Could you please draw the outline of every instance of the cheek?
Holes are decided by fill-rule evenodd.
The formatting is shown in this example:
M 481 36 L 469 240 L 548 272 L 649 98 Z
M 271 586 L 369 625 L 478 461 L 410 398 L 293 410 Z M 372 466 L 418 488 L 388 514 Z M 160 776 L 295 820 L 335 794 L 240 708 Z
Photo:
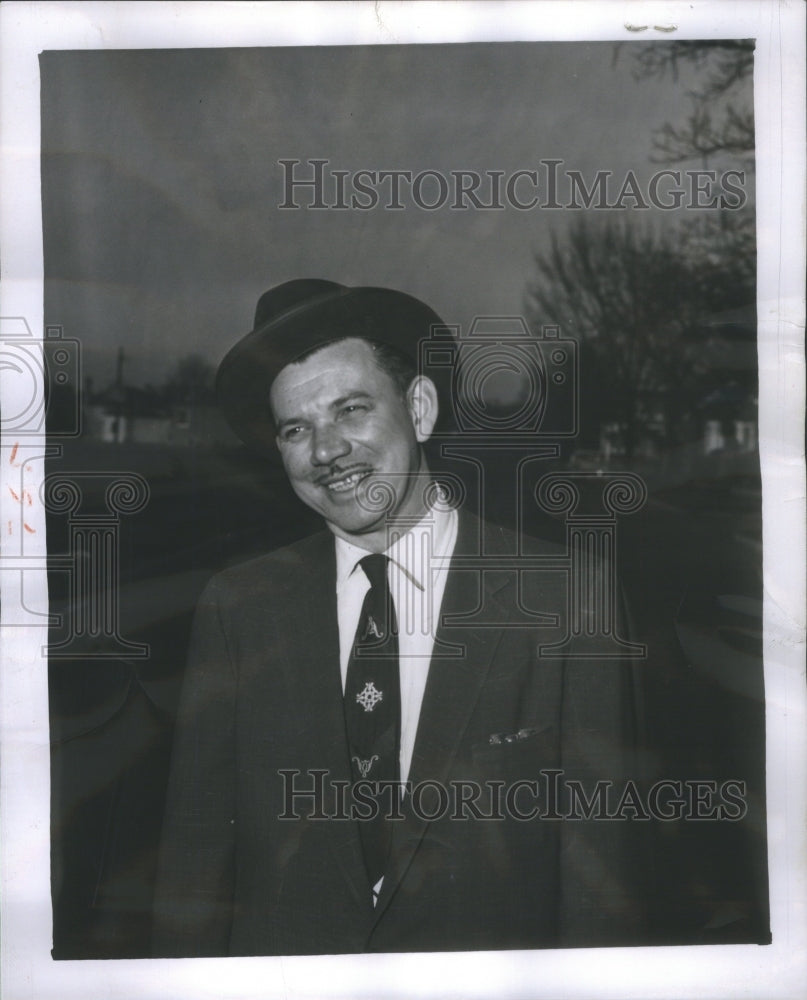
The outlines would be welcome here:
M 382 450 L 393 451 L 400 453 L 407 452 L 417 447 L 417 440 L 414 427 L 407 411 L 402 408 L 397 412 L 388 416 L 374 428 L 373 440 L 376 446 Z
M 294 451 L 291 450 L 281 451 L 281 457 L 286 475 L 290 482 L 295 483 L 299 481 L 303 477 L 305 469 L 305 463 L 302 456 Z

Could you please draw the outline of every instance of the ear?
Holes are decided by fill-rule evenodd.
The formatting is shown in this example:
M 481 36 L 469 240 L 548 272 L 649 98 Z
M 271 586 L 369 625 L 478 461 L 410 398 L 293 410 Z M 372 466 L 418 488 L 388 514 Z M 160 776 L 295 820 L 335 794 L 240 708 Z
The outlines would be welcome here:
M 434 382 L 426 376 L 417 376 L 411 383 L 406 395 L 407 404 L 413 424 L 418 442 L 423 443 L 430 438 L 438 416 L 439 410 L 438 394 Z

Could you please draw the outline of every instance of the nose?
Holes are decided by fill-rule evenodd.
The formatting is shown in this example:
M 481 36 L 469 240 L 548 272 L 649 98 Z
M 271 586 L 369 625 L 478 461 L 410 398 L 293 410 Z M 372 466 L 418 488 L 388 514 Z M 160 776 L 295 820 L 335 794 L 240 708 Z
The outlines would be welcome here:
M 333 424 L 328 425 L 314 428 L 311 439 L 311 459 L 313 465 L 331 465 L 338 459 L 350 453 L 350 444 Z

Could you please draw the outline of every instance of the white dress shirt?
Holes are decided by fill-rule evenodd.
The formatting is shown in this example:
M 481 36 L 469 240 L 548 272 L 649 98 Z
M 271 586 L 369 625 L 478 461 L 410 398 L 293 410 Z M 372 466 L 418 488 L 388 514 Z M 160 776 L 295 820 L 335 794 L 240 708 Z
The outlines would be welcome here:
M 458 518 L 456 510 L 433 509 L 412 528 L 393 535 L 393 542 L 384 553 L 389 559 L 387 570 L 391 593 L 397 615 L 401 697 L 400 777 L 402 783 L 406 781 L 410 768 L 418 724 L 447 576 L 448 564 L 456 543 Z M 336 583 L 342 688 L 344 692 L 349 660 L 362 606 L 370 584 L 358 562 L 369 552 L 337 536 L 336 541 Z

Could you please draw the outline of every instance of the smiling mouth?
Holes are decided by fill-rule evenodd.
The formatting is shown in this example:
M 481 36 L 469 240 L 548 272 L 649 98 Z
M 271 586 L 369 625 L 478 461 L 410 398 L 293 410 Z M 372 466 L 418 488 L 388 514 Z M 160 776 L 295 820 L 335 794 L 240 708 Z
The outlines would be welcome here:
M 359 469 L 351 472 L 338 478 L 327 481 L 322 484 L 329 492 L 336 493 L 340 493 L 347 492 L 354 488 L 360 481 L 370 475 L 370 470 L 364 469 Z

